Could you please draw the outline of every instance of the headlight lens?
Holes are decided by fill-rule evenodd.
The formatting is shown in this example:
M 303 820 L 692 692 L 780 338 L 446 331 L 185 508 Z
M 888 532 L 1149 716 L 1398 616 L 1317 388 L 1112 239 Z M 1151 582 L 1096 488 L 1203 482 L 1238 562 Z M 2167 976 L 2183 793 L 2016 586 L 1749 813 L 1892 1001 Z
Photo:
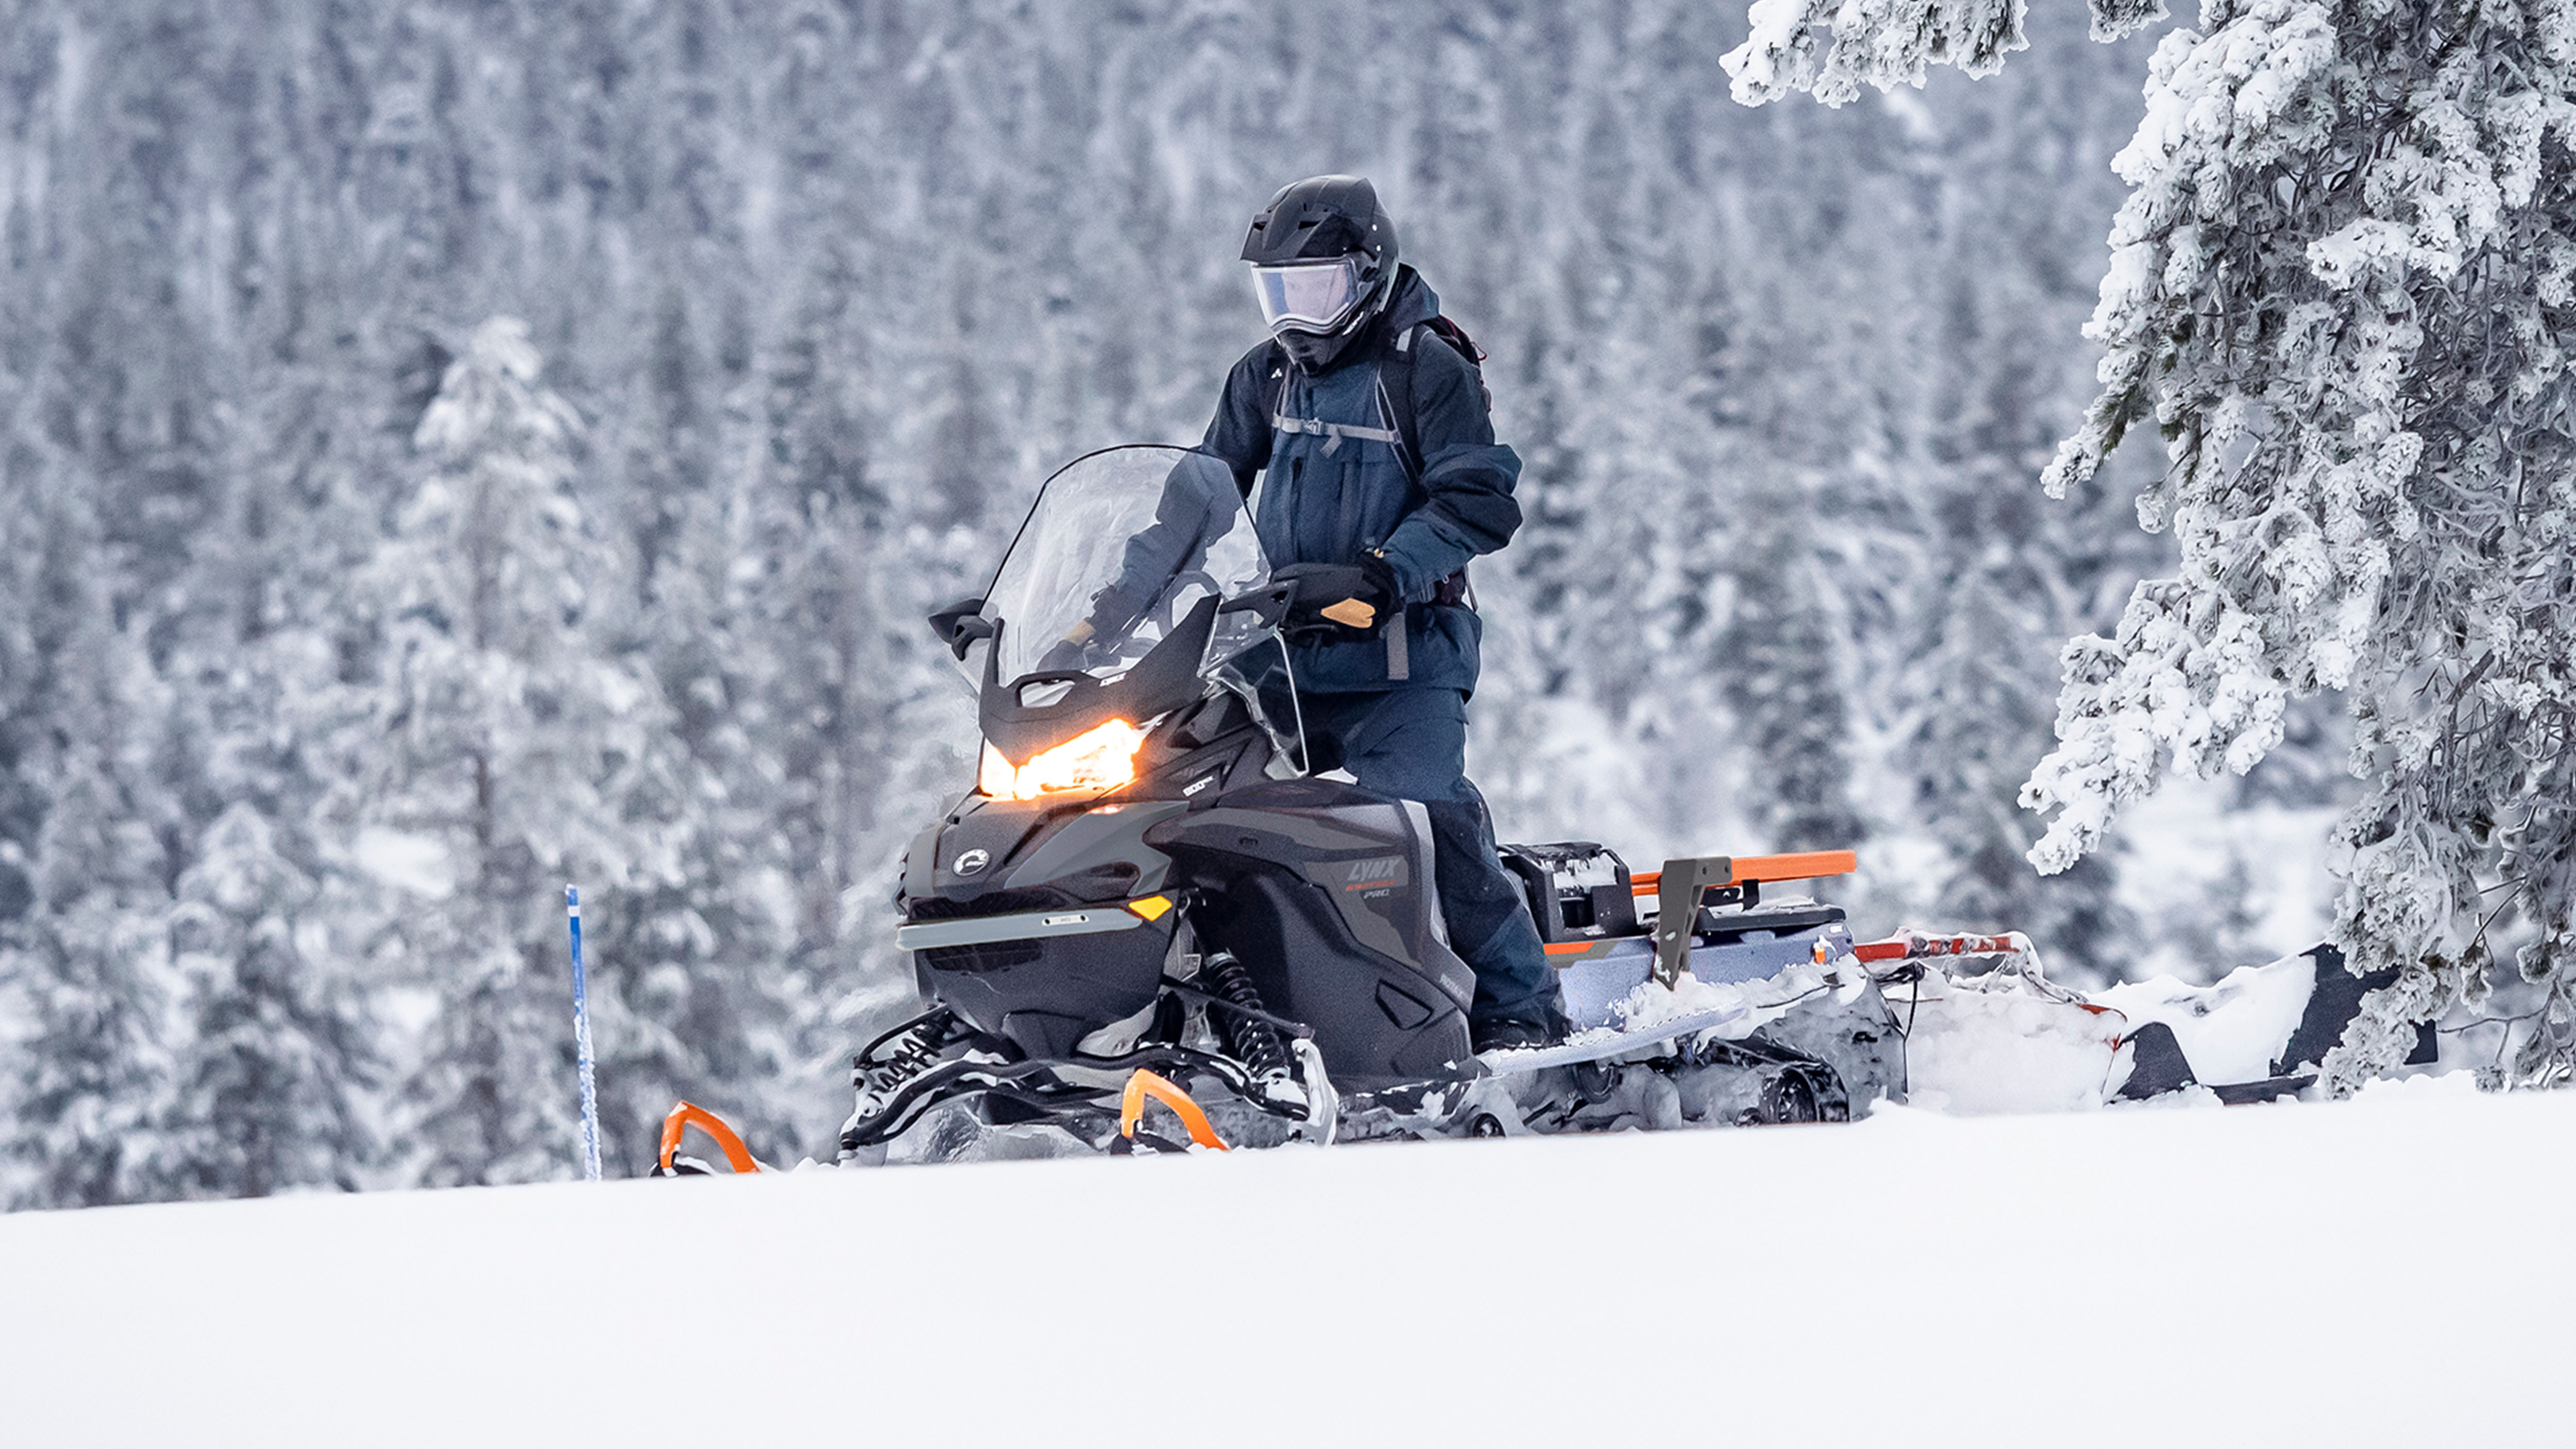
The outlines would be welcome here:
M 1107 792 L 1130 783 L 1136 778 L 1135 758 L 1147 736 L 1142 727 L 1114 718 L 1062 744 L 1041 752 L 1016 768 L 989 741 L 984 747 L 979 770 L 979 788 L 983 794 L 1001 799 L 1032 800 L 1048 795 Z

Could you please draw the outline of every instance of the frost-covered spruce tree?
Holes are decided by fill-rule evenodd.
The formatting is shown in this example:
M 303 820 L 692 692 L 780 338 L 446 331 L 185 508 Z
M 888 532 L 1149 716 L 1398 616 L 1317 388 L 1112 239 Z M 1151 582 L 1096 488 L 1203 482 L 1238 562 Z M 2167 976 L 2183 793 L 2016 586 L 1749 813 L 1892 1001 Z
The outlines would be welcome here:
M 570 877 L 607 886 L 668 882 L 676 868 L 669 827 L 638 802 L 669 802 L 669 714 L 648 672 L 605 651 L 595 605 L 622 597 L 619 561 L 587 522 L 572 485 L 579 418 L 538 380 L 539 358 L 519 320 L 498 317 L 479 326 L 418 425 L 414 443 L 431 462 L 370 574 L 387 641 L 377 705 L 381 756 L 364 780 L 353 845 L 381 874 L 414 884 L 386 913 L 378 952 L 435 992 L 439 1008 L 409 1085 L 406 1145 L 420 1153 L 419 1172 L 432 1183 L 522 1181 L 562 1174 L 577 1160 L 561 886 Z
M 283 852 L 275 827 L 255 806 L 237 801 L 202 834 L 194 862 L 180 880 L 169 934 L 187 994 L 169 1123 L 179 1193 L 208 1196 L 259 1196 L 299 1186 L 358 1187 L 356 1170 L 373 1156 L 375 1143 L 363 1104 L 376 1077 L 367 1014 L 355 1000 L 354 984 L 336 969 L 316 904 L 319 888 L 303 866 Z
M 7 1118 L 0 1131 L 16 1205 L 73 1208 L 166 1197 L 171 1159 L 163 1129 L 170 1105 L 174 986 L 168 944 L 167 850 L 176 805 L 155 789 L 156 728 L 166 702 L 136 639 L 115 629 L 99 576 L 97 540 L 77 505 L 41 510 L 31 588 L 17 598 L 29 650 L 15 658 L 32 669 L 36 722 L 10 766 L 39 787 L 41 821 L 28 852 L 24 912 L 0 938 L 0 999 L 21 1018 L 8 1023 Z
M 2343 690 L 2355 723 L 2354 765 L 2369 787 L 2342 827 L 2352 851 L 2338 924 L 2353 969 L 2403 968 L 2324 1063 L 2327 1083 L 2344 1090 L 2403 1056 L 2416 1022 L 2487 989 L 2490 928 L 2509 912 L 2525 918 L 2520 970 L 2547 998 L 2519 1062 L 2526 1076 L 2564 1081 L 2576 1067 L 2576 759 L 2576 670 L 2576 474 L 2563 343 L 2576 303 L 2576 7 L 2563 0 L 2487 4 L 2212 0 L 2197 28 L 2166 36 L 2153 61 L 2145 122 L 2115 165 L 2135 189 L 2112 234 L 2113 260 L 2089 334 L 2107 345 L 2100 399 L 2044 477 L 2053 492 L 2087 477 L 2134 423 L 2152 416 L 2169 443 L 2170 469 L 2139 503 L 2143 523 L 2176 530 L 2181 574 L 2140 585 L 2114 638 L 2081 638 L 2068 648 L 2056 750 L 2032 776 L 2024 801 L 2059 813 L 2031 858 L 2044 870 L 2064 869 L 2099 841 L 2118 805 L 2151 791 L 2165 769 L 2246 771 L 2280 740 L 2287 696 L 2323 687 Z M 1815 51 L 1814 17 L 1782 0 L 1730 62 L 1745 99 L 1859 78 L 1886 85 L 1951 56 L 1907 27 L 1948 35 L 1958 7 L 1914 5 Z M 2097 31 L 2116 32 L 2151 15 L 2097 8 Z
M 1851 709 L 1837 666 L 1845 651 L 1827 609 L 1821 574 L 1825 566 L 1808 542 L 1814 519 L 1802 497 L 1776 489 L 1754 505 L 1759 518 L 1736 565 L 1731 617 L 1716 639 L 1710 667 L 1724 675 L 1726 702 L 1754 763 L 1751 784 L 1760 802 L 1754 812 L 1769 848 L 1790 851 L 1849 848 L 1860 844 L 1866 830 L 1851 801 Z

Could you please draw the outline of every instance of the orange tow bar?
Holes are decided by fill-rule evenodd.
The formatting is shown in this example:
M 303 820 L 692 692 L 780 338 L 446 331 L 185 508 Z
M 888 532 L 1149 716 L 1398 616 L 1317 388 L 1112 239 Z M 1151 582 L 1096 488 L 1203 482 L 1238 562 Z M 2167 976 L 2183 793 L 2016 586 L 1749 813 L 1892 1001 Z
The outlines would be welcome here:
M 660 1142 L 659 1165 L 663 1175 L 671 1174 L 677 1150 L 687 1127 L 695 1126 L 716 1142 L 734 1173 L 754 1173 L 762 1169 L 738 1134 L 713 1113 L 681 1099 L 666 1117 Z
M 1229 1150 L 1197 1103 L 1179 1086 L 1151 1071 L 1139 1068 L 1130 1077 L 1123 1092 L 1119 1127 L 1124 1138 L 1133 1139 L 1144 1112 L 1147 1099 L 1159 1101 L 1179 1117 L 1191 1141 L 1197 1145 L 1221 1151 Z

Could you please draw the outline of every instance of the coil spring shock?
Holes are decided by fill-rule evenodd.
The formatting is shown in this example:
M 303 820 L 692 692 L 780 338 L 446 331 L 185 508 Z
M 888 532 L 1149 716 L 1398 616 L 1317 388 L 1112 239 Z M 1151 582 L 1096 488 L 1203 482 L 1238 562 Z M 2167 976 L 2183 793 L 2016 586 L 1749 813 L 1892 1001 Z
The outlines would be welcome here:
M 1230 1051 L 1258 1074 L 1287 1071 L 1287 1052 L 1276 1030 L 1265 1022 L 1240 1012 L 1220 1010 L 1219 1030 Z M 1230 951 L 1210 952 L 1202 966 L 1211 991 L 1227 1003 L 1253 1011 L 1266 1010 L 1245 966 Z
M 938 1065 L 940 1050 L 953 1020 L 943 1011 L 907 1024 L 873 1042 L 853 1059 L 853 1084 L 863 1095 L 872 1091 L 886 1097 L 915 1077 Z

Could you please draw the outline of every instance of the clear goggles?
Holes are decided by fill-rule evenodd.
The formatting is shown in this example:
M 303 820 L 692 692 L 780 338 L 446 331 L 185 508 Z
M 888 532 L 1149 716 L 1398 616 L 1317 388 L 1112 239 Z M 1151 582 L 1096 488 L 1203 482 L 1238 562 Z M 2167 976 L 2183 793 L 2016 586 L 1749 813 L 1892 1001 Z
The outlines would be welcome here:
M 1324 261 L 1305 261 L 1279 266 L 1256 265 L 1252 271 L 1266 323 L 1274 333 L 1283 330 L 1330 332 L 1346 321 L 1362 299 L 1360 279 L 1361 259 L 1355 255 Z

